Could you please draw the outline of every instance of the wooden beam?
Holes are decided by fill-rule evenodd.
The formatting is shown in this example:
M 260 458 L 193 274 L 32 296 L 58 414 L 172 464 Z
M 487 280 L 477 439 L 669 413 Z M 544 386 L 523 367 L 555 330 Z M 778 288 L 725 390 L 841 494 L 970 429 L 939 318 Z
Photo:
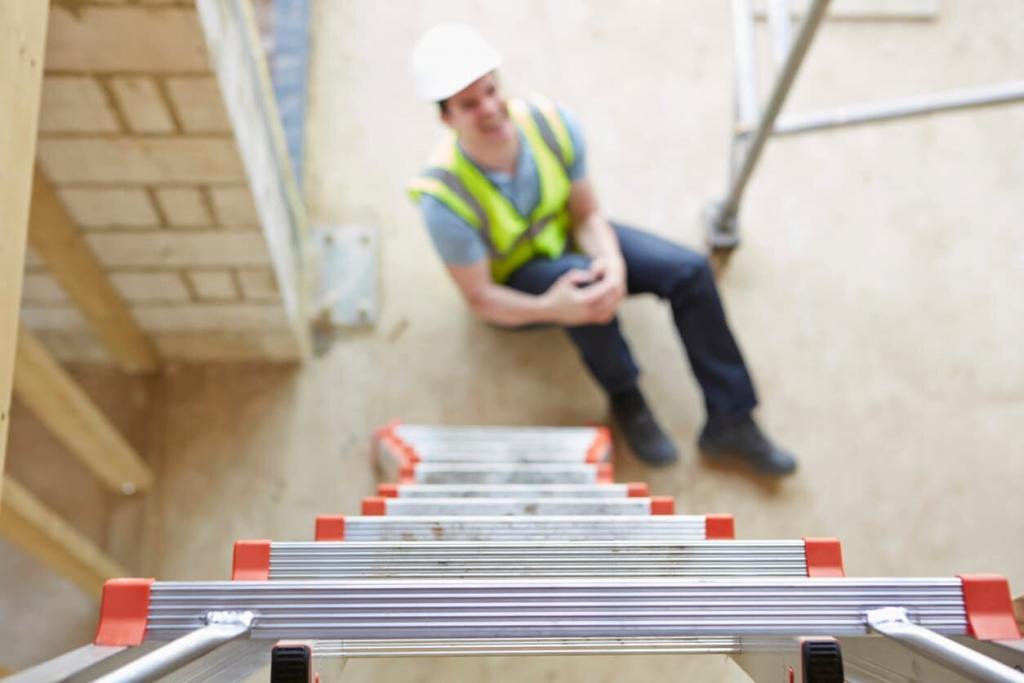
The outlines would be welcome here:
M 113 286 L 91 249 L 85 241 L 47 178 L 37 164 L 33 186 L 28 240 L 50 271 L 80 310 L 89 324 L 121 367 L 128 372 L 151 372 L 157 369 L 159 363 L 156 351 Z
M 128 576 L 128 571 L 109 557 L 90 540 L 70 525 L 10 477 L 6 476 L 3 480 L 4 493 L 0 507 L 0 535 L 20 547 L 36 559 L 76 585 L 98 600 L 101 596 L 103 584 L 107 579 Z
M 48 7 L 46 0 L 4 0 L 0 5 L 0 109 L 0 474 L 4 469 L 22 277 L 24 265 L 25 243 L 41 89 Z
M 153 483 L 152 472 L 127 441 L 35 336 L 23 326 L 19 332 L 14 377 L 14 394 L 58 440 L 104 483 L 116 491 L 127 493 L 148 489 Z

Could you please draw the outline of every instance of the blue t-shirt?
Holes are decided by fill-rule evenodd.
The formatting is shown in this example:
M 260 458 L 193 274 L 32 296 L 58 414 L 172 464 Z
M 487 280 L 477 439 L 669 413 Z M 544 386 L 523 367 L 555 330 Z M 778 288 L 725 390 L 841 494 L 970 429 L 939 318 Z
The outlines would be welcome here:
M 424 193 L 418 202 L 435 248 L 444 262 L 449 265 L 466 265 L 478 262 L 487 256 L 486 248 L 478 230 L 433 196 Z M 540 200 L 539 178 L 535 161 L 527 143 L 520 130 L 520 150 L 514 174 L 489 171 L 478 167 L 512 203 L 522 215 L 527 216 L 535 209 Z M 574 159 L 569 169 L 570 180 L 574 182 L 585 176 L 585 151 L 580 127 L 575 117 L 560 106 L 558 111 L 567 128 L 574 149 Z

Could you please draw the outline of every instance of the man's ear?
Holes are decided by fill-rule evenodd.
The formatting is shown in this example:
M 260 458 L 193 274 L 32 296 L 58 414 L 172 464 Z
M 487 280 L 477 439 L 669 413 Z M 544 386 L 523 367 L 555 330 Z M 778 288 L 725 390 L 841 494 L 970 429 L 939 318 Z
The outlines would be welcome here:
M 450 127 L 451 125 L 450 120 L 451 118 L 449 110 L 444 110 L 439 112 L 439 119 L 446 125 Z

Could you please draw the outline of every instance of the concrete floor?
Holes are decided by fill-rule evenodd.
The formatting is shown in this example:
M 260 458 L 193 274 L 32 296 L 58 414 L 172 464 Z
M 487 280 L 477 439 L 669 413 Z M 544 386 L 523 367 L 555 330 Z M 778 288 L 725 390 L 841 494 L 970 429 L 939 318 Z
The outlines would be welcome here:
M 474 321 L 462 306 L 401 188 L 419 168 L 438 131 L 432 108 L 413 99 L 408 54 L 422 30 L 441 19 L 468 21 L 483 30 L 505 54 L 504 78 L 511 92 L 543 91 L 575 109 L 586 129 L 590 168 L 608 214 L 697 247 L 696 217 L 705 201 L 722 193 L 731 107 L 731 44 L 727 3 L 498 2 L 322 1 L 316 4 L 306 193 L 314 221 L 375 224 L 382 231 L 380 324 L 370 332 L 345 334 L 327 354 L 302 367 L 200 367 L 172 369 L 148 388 L 147 449 L 160 472 L 136 569 L 163 579 L 227 578 L 231 544 L 237 538 L 310 539 L 316 513 L 354 512 L 375 481 L 367 458 L 370 432 L 393 416 L 424 423 L 573 424 L 607 418 L 603 399 L 558 331 L 503 333 Z M 1016 106 L 773 141 L 743 207 L 744 243 L 720 284 L 727 310 L 759 386 L 762 424 L 802 457 L 798 476 L 776 485 L 701 464 L 692 445 L 703 418 L 701 403 L 664 309 L 652 300 L 629 301 L 622 322 L 645 371 L 643 386 L 686 457 L 669 470 L 648 471 L 620 447 L 616 462 L 619 479 L 648 479 L 655 494 L 676 495 L 681 513 L 733 512 L 740 537 L 765 539 L 828 535 L 842 539 L 848 575 L 929 575 L 987 571 L 1005 574 L 1018 595 L 1024 592 L 1024 458 L 1019 433 L 1024 420 L 1024 325 L 1022 212 L 1024 107 Z M 1024 5 L 1012 0 L 982 3 L 947 0 L 938 21 L 919 23 L 828 23 L 819 35 L 790 105 L 797 111 L 1020 78 L 1024 47 L 1011 27 L 1024 25 Z M 656 676 L 709 681 L 745 680 L 725 658 L 588 658 L 353 661 L 343 680 L 610 680 Z M 78 623 L 44 640 L 54 654 L 89 638 L 86 606 Z M 11 667 L 30 664 L 26 631 L 0 645 L 0 661 Z

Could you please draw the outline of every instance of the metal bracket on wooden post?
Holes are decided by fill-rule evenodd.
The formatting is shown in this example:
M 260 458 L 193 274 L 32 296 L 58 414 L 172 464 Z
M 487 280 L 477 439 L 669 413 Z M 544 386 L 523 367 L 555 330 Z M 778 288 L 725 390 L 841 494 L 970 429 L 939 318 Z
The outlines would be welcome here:
M 312 228 L 312 242 L 315 247 L 318 276 L 315 303 L 313 309 L 314 343 L 318 351 L 323 351 L 340 328 L 369 328 L 376 324 L 378 315 L 378 268 L 377 264 L 380 236 L 377 228 L 363 225 L 317 225 Z

